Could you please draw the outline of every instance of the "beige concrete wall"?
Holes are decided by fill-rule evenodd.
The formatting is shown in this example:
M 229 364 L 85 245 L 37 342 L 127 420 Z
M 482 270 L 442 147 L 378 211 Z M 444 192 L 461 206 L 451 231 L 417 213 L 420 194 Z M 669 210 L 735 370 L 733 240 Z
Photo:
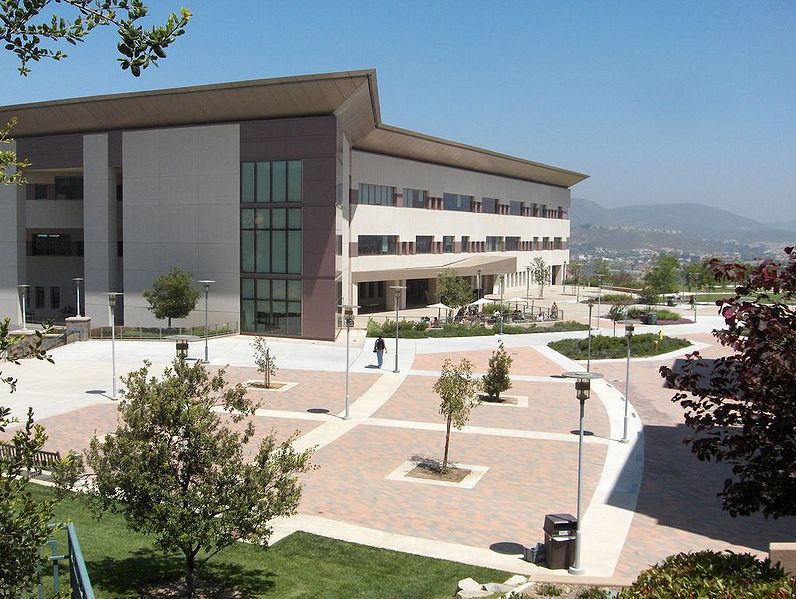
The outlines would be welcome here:
M 211 324 L 239 320 L 239 226 L 240 134 L 238 124 L 125 132 L 123 136 L 125 325 L 162 326 L 165 322 L 155 319 L 142 295 L 156 277 L 175 267 L 192 272 L 194 280 L 209 279 L 217 281 L 211 286 L 208 319 Z M 187 319 L 172 322 L 174 326 L 204 323 L 204 297 Z
M 792 576 L 796 576 L 796 543 L 777 542 L 775 543 L 770 543 L 769 554 L 770 559 L 773 564 L 779 563 L 788 575 Z

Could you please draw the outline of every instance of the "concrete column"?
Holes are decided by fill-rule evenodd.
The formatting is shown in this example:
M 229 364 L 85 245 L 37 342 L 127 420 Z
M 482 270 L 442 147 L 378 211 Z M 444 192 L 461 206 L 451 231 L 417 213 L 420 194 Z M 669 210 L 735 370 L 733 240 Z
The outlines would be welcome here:
M 115 169 L 109 167 L 107 134 L 84 135 L 83 154 L 84 197 L 83 203 L 85 300 L 85 316 L 91 318 L 97 323 L 105 323 L 108 319 L 108 303 L 106 293 L 112 291 L 122 291 L 122 282 L 118 280 L 117 235 L 117 210 L 116 193 L 117 177 Z
M 0 185 L 0 320 L 7 317 L 11 319 L 11 329 L 22 322 L 21 304 L 17 285 L 27 283 L 26 252 L 26 205 L 24 185 Z M 12 143 L 8 150 L 16 151 L 16 144 Z
M 390 289 L 391 286 L 406 286 L 406 280 L 395 280 L 386 282 L 386 298 L 385 302 L 387 310 L 395 310 L 395 290 Z M 399 311 L 406 308 L 406 289 L 402 290 L 401 299 L 399 307 Z

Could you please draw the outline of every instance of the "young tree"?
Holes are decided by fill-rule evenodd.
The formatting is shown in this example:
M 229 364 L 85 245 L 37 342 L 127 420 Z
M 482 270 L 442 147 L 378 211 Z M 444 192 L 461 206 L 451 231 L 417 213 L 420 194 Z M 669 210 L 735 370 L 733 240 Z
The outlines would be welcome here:
M 153 283 L 152 288 L 144 291 L 143 296 L 150 305 L 149 309 L 154 313 L 156 318 L 160 319 L 167 318 L 169 328 L 173 318 L 185 318 L 196 306 L 200 293 L 193 285 L 192 274 L 174 267 L 168 272 L 158 277 Z
M 616 323 L 621 320 L 625 319 L 627 312 L 627 307 L 623 305 L 615 304 L 611 306 L 608 312 L 608 318 L 613 321 L 613 336 L 616 337 Z
M 0 455 L 0 597 L 16 597 L 26 595 L 34 586 L 38 567 L 44 563 L 38 551 L 49 537 L 48 523 L 53 519 L 55 501 L 37 501 L 29 491 L 27 471 L 36 452 L 42 449 L 46 440 L 44 429 L 33 421 L 33 410 L 29 407 L 24 427 L 19 428 L 11 439 L 3 442 L 14 447 L 12 453 Z M 41 349 L 42 335 L 37 332 L 32 344 L 22 351 L 17 349 L 21 340 L 9 333 L 9 318 L 0 321 L 0 361 L 19 365 L 19 360 L 26 357 L 54 361 Z M 9 408 L 0 406 L 0 433 L 4 433 L 9 425 L 16 423 Z M 16 389 L 16 380 L 11 376 L 3 376 L 0 372 L 0 383 L 8 386 L 12 394 Z
M 441 375 L 434 385 L 434 391 L 442 398 L 439 411 L 446 419 L 446 434 L 443 460 L 441 472 L 446 474 L 447 468 L 451 427 L 461 429 L 469 418 L 471 409 L 479 404 L 478 393 L 480 386 L 479 381 L 473 378 L 473 363 L 463 357 L 459 364 L 455 366 L 448 358 L 444 362 L 442 368 Z
M 532 269 L 534 281 L 540 286 L 540 298 L 543 298 L 544 285 L 550 281 L 550 266 L 540 257 L 535 257 L 532 263 Z
M 472 302 L 474 297 L 474 292 L 469 282 L 465 279 L 459 276 L 455 270 L 449 269 L 445 269 L 441 274 L 438 281 L 438 287 L 439 301 L 453 308 L 457 308 L 465 306 Z
M 211 377 L 200 362 L 192 366 L 176 359 L 160 379 L 149 377 L 149 363 L 124 377 L 128 392 L 120 406 L 120 423 L 116 431 L 101 440 L 95 437 L 86 453 L 86 461 L 93 472 L 84 476 L 88 486 L 87 498 L 95 510 L 123 514 L 131 530 L 154 535 L 156 546 L 165 552 L 181 551 L 185 557 L 185 577 L 188 596 L 194 596 L 197 569 L 217 553 L 239 541 L 266 544 L 272 530 L 270 522 L 273 518 L 295 514 L 302 491 L 297 475 L 308 470 L 312 450 L 298 452 L 291 446 L 295 436 L 279 444 L 272 432 L 263 439 L 253 460 L 244 459 L 243 449 L 253 437 L 254 427 L 250 421 L 241 434 L 228 428 L 216 410 L 220 407 L 236 423 L 253 414 L 257 406 L 247 399 L 244 386 L 227 387 L 223 369 Z
M 678 392 L 672 399 L 685 409 L 685 424 L 694 431 L 685 441 L 700 461 L 725 461 L 732 466 L 732 474 L 719 494 L 724 508 L 733 516 L 762 512 L 765 517 L 796 516 L 796 391 L 793 383 L 796 378 L 796 309 L 786 303 L 796 297 L 796 252 L 790 247 L 785 249 L 788 258 L 784 266 L 768 260 L 754 266 L 711 260 L 709 269 L 717 279 L 733 280 L 736 284 L 735 295 L 716 302 L 727 326 L 712 333 L 721 344 L 733 350 L 732 355 L 709 362 L 701 361 L 698 351 L 689 355 L 681 374 L 662 366 L 661 373 Z M 783 301 L 771 302 L 768 293 L 783 293 Z M 754 300 L 743 299 L 751 294 L 757 296 Z
M 512 385 L 509 374 L 513 359 L 505 350 L 502 340 L 497 350 L 493 351 L 489 361 L 489 365 L 487 373 L 482 378 L 482 387 L 485 392 L 499 402 L 501 392 L 510 389 Z
M 254 361 L 258 368 L 258 372 L 264 376 L 264 388 L 270 388 L 271 377 L 275 375 L 277 371 L 276 363 L 276 359 L 267 344 L 266 339 L 262 337 L 258 337 L 251 343 L 254 350 Z
M 660 255 L 656 260 L 655 264 L 652 269 L 648 271 L 644 277 L 644 287 L 642 291 L 642 296 L 649 304 L 656 303 L 658 297 L 662 294 L 673 292 L 677 290 L 677 273 L 679 266 L 679 260 L 674 256 Z
M 21 184 L 25 182 L 24 176 L 22 169 L 29 166 L 29 162 L 25 160 L 19 160 L 15 152 L 4 148 L 10 146 L 13 140 L 10 136 L 10 132 L 17 122 L 17 118 L 12 118 L 8 124 L 4 127 L 0 125 L 0 184 Z

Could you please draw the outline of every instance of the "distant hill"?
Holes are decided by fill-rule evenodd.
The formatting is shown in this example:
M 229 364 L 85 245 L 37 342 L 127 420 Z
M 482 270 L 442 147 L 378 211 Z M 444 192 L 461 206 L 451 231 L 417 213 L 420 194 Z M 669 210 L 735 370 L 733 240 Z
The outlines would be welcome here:
M 620 256 L 641 251 L 733 254 L 749 257 L 759 256 L 762 248 L 781 250 L 786 244 L 796 243 L 796 223 L 779 223 L 775 227 L 720 209 L 697 203 L 680 203 L 628 206 L 608 209 L 593 201 L 573 197 L 570 210 L 571 228 L 570 246 L 576 251 L 587 253 L 607 252 L 611 255 Z
M 795 237 L 788 227 L 779 226 L 775 228 L 728 211 L 697 203 L 680 203 L 626 206 L 617 208 L 606 208 L 593 201 L 579 198 L 573 198 L 570 211 L 572 229 L 582 226 L 613 227 L 623 227 L 644 230 L 675 232 L 704 239 L 736 239 L 748 242 L 767 241 L 790 241 Z M 796 231 L 796 225 L 792 230 Z

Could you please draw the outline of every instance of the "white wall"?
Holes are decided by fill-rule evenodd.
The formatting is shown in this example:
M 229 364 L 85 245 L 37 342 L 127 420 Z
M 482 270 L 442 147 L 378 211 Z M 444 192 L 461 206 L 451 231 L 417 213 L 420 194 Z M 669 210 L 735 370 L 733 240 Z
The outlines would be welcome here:
M 165 322 L 155 319 L 142 295 L 156 277 L 175 267 L 192 272 L 194 280 L 209 279 L 217 281 L 211 286 L 208 317 L 211 324 L 239 320 L 239 200 L 240 146 L 239 126 L 234 124 L 124 132 L 123 137 L 123 189 L 125 324 L 131 326 L 162 326 Z M 185 320 L 173 321 L 173 326 L 204 324 L 204 298 L 201 297 L 194 312 Z

